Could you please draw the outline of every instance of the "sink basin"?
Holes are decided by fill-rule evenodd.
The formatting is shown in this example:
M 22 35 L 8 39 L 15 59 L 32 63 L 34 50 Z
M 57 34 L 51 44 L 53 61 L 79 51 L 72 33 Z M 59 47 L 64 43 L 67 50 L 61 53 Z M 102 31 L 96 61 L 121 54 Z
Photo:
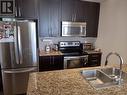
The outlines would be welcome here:
M 120 69 L 116 68 L 101 68 L 103 69 L 99 69 L 110 77 L 114 79 L 114 78 L 118 78 L 120 73 Z
M 98 70 L 84 70 L 80 72 L 82 73 L 81 74 L 92 86 L 93 87 L 97 89 L 110 86 L 115 85 L 117 85 L 117 83 L 112 79 L 104 73 L 102 71 Z
M 101 69 L 97 69 L 87 70 L 83 70 L 81 71 L 81 75 L 89 82 L 91 86 L 97 89 L 108 87 L 118 85 L 121 83 L 124 84 L 126 82 L 127 84 L 127 73 L 126 73 L 122 71 L 121 80 L 119 83 L 119 77 L 120 69 L 116 68 L 103 68 Z
M 111 78 L 114 79 L 119 78 L 120 70 L 121 69 L 115 68 L 101 68 L 103 69 L 99 69 L 106 74 Z M 121 76 L 122 82 L 127 82 L 127 73 L 126 73 L 122 71 L 122 75 Z

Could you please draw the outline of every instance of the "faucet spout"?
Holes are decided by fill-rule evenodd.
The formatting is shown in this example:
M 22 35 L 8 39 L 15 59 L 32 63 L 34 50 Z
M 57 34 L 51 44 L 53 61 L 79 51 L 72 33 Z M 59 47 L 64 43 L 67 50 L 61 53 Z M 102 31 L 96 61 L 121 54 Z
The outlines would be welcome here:
M 114 55 L 118 56 L 118 57 L 120 60 L 120 71 L 122 69 L 123 59 L 118 53 L 114 52 L 115 53 L 111 52 L 106 56 L 105 66 L 106 66 L 108 62 L 108 58 L 112 55 Z
M 106 66 L 108 62 L 108 58 L 112 55 L 114 55 L 118 56 L 118 57 L 120 60 L 120 68 L 119 79 L 118 83 L 119 81 L 119 84 L 121 84 L 121 80 L 122 70 L 123 59 L 118 53 L 114 52 L 110 52 L 106 57 L 105 66 Z

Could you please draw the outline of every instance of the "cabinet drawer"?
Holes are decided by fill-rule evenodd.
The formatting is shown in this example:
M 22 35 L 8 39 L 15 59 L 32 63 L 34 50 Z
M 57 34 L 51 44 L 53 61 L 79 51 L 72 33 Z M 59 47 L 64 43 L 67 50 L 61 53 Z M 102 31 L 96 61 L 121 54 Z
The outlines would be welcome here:
M 97 58 L 100 57 L 100 54 L 91 54 L 92 59 L 93 58 Z
M 91 62 L 94 62 L 92 63 L 97 62 L 98 62 L 98 59 L 92 59 Z

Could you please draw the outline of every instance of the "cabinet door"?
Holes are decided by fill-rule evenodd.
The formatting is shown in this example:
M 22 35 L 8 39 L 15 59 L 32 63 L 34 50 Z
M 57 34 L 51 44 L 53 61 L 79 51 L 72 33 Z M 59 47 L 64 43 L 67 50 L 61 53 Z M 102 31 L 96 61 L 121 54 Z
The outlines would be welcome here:
M 49 56 L 40 56 L 39 59 L 39 71 L 48 71 L 52 69 L 51 61 L 51 57 Z
M 44 71 L 57 70 L 63 69 L 63 56 L 40 56 L 39 59 L 39 71 Z
M 4 91 L 3 90 L 2 79 L 2 74 L 0 69 L 0 92 Z
M 3 92 L 3 89 L 2 78 L 1 66 L 0 64 L 0 92 Z
M 74 21 L 81 22 L 85 22 L 87 23 L 86 36 L 89 37 L 97 37 L 98 27 L 99 15 L 100 5 L 99 3 L 91 2 L 76 0 L 62 0 L 62 21 Z
M 56 37 L 60 36 L 60 25 L 61 21 L 60 16 L 60 10 L 61 12 L 60 7 L 61 1 L 59 0 L 49 0 L 50 4 L 49 2 L 50 6 L 50 11 L 49 9 L 50 13 L 49 11 L 50 14 L 49 15 L 50 19 L 49 17 L 50 21 L 49 25 L 50 23 L 49 27 L 50 25 L 50 27 L 49 31 L 50 30 L 51 37 Z
M 39 35 L 42 37 L 49 37 L 50 36 L 49 31 L 49 25 L 50 21 L 49 16 L 50 12 L 49 14 L 50 7 L 49 9 L 50 5 L 49 7 L 49 0 L 39 0 Z
M 75 15 L 74 19 L 76 20 L 74 21 L 82 22 L 86 22 L 88 18 L 87 18 L 86 14 L 87 16 L 87 4 L 83 1 L 76 1 Z
M 54 69 L 56 70 L 63 69 L 64 68 L 63 61 L 63 56 L 53 56 L 53 61 Z
M 88 66 L 92 67 L 93 66 L 100 66 L 101 64 L 101 53 L 97 53 L 99 54 L 89 54 L 88 59 Z
M 60 36 L 60 2 L 61 4 L 60 0 L 39 0 L 39 23 L 40 27 L 39 25 L 40 29 L 39 27 L 40 31 L 40 36 L 43 37 L 53 37 Z
M 86 36 L 89 37 L 97 37 L 98 27 L 99 16 L 100 4 L 99 3 L 91 2 L 86 2 L 87 8 L 87 16 L 86 14 L 87 18 L 87 31 Z
M 82 22 L 86 21 L 87 18 L 85 17 L 87 17 L 86 14 L 87 7 L 85 2 L 84 1 L 76 0 L 62 0 L 62 20 L 65 21 L 75 21 Z
M 38 0 L 17 0 L 15 1 L 16 3 L 16 17 L 26 18 L 30 18 L 37 19 L 38 17 L 38 7 L 37 9 L 38 5 Z
M 78 0 L 62 0 L 62 21 L 74 21 L 75 13 L 76 1 Z

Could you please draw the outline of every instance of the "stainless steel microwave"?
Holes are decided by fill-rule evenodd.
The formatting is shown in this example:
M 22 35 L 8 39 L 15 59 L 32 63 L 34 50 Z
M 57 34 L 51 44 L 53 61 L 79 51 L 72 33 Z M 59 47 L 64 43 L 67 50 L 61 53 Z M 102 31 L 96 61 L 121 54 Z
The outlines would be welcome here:
M 86 22 L 71 22 L 63 21 L 62 24 L 62 36 L 84 36 L 82 37 L 86 36 Z

